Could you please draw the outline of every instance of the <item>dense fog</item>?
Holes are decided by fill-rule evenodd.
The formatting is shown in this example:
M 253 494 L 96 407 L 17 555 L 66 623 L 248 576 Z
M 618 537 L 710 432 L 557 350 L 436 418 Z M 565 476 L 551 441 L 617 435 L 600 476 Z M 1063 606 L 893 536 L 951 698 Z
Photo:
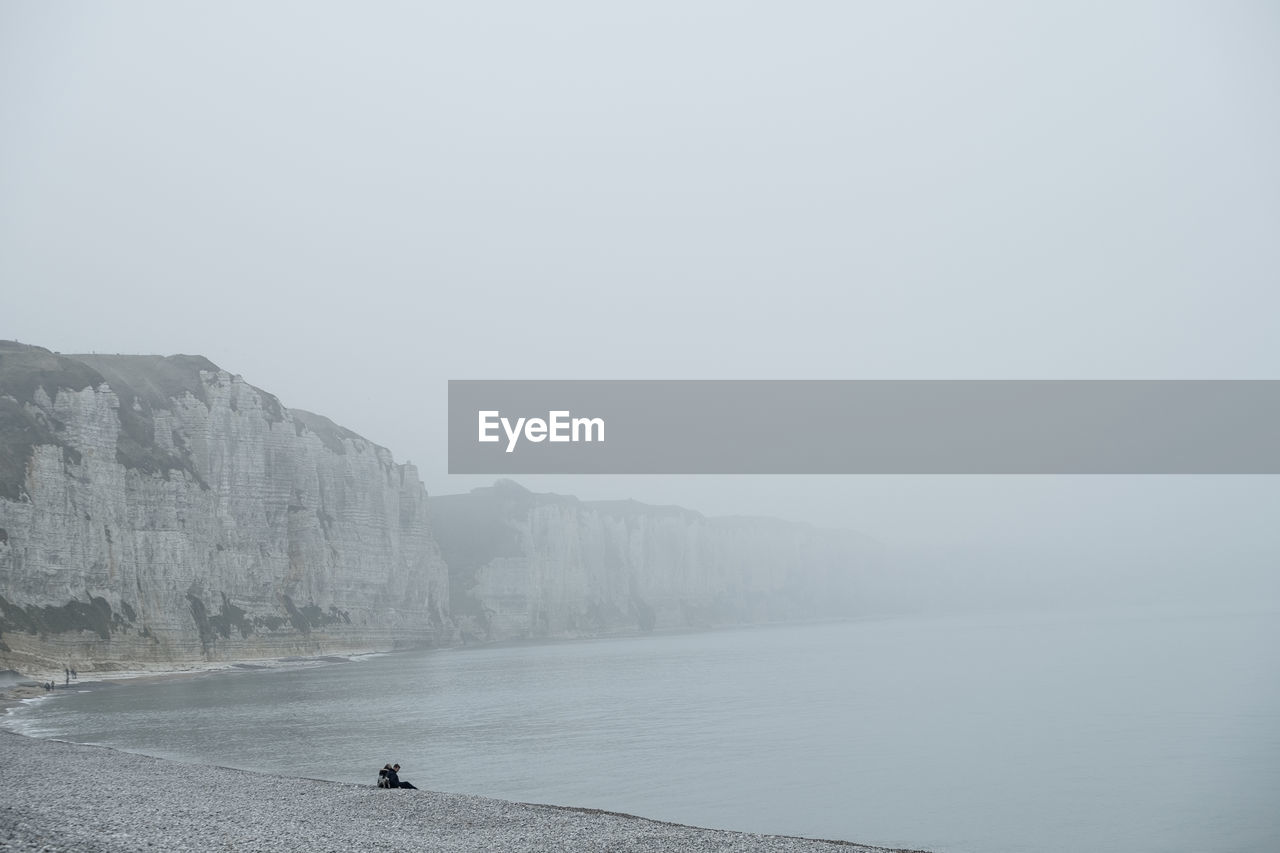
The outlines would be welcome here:
M 1280 355 L 1275 335 L 1280 117 L 1273 85 L 1280 76 L 1280 15 L 1272 4 L 814 4 L 650 3 L 628 9 L 569 2 L 537 5 L 281 4 L 237 10 L 156 3 L 69 6 L 13 3 L 0 10 L 0 336 L 67 352 L 199 353 L 295 406 L 323 413 L 418 464 L 432 494 L 464 491 L 492 480 L 446 474 L 445 383 L 449 378 L 1275 378 Z M 923 607 L 1275 598 L 1278 592 L 1280 485 L 1271 477 L 537 477 L 521 479 L 532 490 L 689 506 L 709 515 L 769 515 L 858 530 L 882 545 L 882 600 Z

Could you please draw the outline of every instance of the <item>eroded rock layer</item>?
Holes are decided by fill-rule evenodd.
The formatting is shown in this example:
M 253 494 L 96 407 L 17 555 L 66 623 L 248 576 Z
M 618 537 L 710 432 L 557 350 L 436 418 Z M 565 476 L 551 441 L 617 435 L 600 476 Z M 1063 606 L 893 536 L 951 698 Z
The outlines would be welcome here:
M 389 451 L 317 415 L 284 408 L 276 398 L 198 356 L 64 356 L 15 343 L 0 343 L 0 661 L 16 667 L 111 666 L 367 650 L 450 642 L 456 637 L 448 616 L 448 573 L 431 532 L 425 490 L 413 466 L 395 463 Z

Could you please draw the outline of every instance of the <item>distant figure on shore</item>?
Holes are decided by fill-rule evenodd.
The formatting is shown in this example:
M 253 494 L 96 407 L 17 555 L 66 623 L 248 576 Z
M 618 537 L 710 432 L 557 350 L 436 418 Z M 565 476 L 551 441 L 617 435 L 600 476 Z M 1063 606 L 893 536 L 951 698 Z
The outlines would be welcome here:
M 399 764 L 393 765 L 384 765 L 383 769 L 379 771 L 378 787 L 393 788 L 416 789 L 416 787 L 410 783 L 399 779 L 398 772 L 400 768 Z
M 70 676 L 72 680 L 78 680 L 77 673 L 75 668 L 71 668 L 70 672 Z

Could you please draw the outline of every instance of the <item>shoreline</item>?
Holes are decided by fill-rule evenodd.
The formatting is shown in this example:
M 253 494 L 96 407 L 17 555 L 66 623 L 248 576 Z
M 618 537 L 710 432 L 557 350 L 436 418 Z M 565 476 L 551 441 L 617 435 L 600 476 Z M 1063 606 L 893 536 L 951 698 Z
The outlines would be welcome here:
M 207 764 L 187 764 L 107 747 L 29 737 L 6 729 L 0 732 L 0 786 L 7 794 L 0 806 L 0 848 L 18 851 L 89 851 L 115 853 L 158 846 L 189 850 L 338 851 L 357 849 L 396 851 L 601 851 L 680 851 L 684 853 L 833 853 L 836 849 L 864 853 L 922 853 L 926 851 L 869 846 L 852 842 L 702 828 L 591 808 L 518 802 L 425 790 L 387 792 L 370 785 L 274 775 Z
M 723 631 L 770 629 L 874 620 L 879 617 L 822 618 L 663 629 L 645 633 L 632 632 L 529 638 L 514 638 L 476 643 L 465 642 L 452 645 L 405 647 L 386 649 L 363 649 L 355 651 L 332 651 L 314 655 L 291 655 L 280 657 L 239 658 L 222 661 L 192 661 L 158 664 L 139 663 L 128 669 L 95 669 L 76 673 L 81 677 L 66 683 L 62 670 L 52 671 L 39 670 L 31 675 L 17 673 L 20 678 L 7 685 L 0 683 L 0 721 L 6 716 L 9 708 L 30 699 L 56 696 L 58 691 L 76 688 L 95 689 L 105 682 L 141 683 L 170 678 L 191 677 L 222 672 L 313 666 L 354 661 L 359 658 L 420 652 L 462 652 L 481 649 L 535 646 L 634 638 L 646 636 L 660 637 Z M 39 684 L 53 681 L 54 691 L 45 691 Z
M 396 652 L 363 652 L 358 654 L 206 663 L 181 668 L 94 672 L 86 679 L 57 684 L 54 692 L 17 683 L 0 689 L 0 784 L 9 802 L 0 803 L 0 850 L 133 851 L 155 844 L 194 850 L 417 850 L 474 851 L 506 850 L 715 851 L 777 851 L 781 853 L 816 853 L 838 849 L 866 853 L 922 853 L 926 851 L 871 846 L 843 840 L 760 834 L 692 826 L 586 807 L 519 802 L 425 790 L 391 792 L 356 783 L 278 775 L 211 764 L 187 763 L 109 747 L 27 735 L 3 722 L 12 707 L 62 692 L 243 671 L 332 665 L 359 657 Z M 75 832 L 49 814 L 49 803 L 75 802 Z M 192 842 L 216 826 L 239 824 L 234 840 L 207 838 L 208 846 Z M 373 819 L 395 834 L 384 840 L 362 832 Z M 325 803 L 301 802 L 289 791 L 305 791 Z M 277 805 L 281 797 L 291 805 L 282 811 Z M 431 828 L 432 835 L 408 834 Z
M 2 722 L 12 707 L 36 699 L 56 697 L 60 691 L 88 690 L 99 689 L 107 684 L 139 684 L 179 678 L 258 670 L 303 668 L 333 664 L 351 662 L 359 658 L 397 654 L 412 650 L 397 649 L 381 651 L 364 651 L 345 653 L 330 653 L 313 656 L 290 656 L 282 658 L 251 658 L 212 662 L 192 662 L 181 665 L 143 665 L 145 668 L 113 670 L 90 670 L 67 682 L 61 675 L 55 678 L 43 673 L 30 676 L 20 674 L 13 682 L 0 688 L 0 729 L 5 728 Z M 53 680 L 53 691 L 47 691 L 39 684 Z

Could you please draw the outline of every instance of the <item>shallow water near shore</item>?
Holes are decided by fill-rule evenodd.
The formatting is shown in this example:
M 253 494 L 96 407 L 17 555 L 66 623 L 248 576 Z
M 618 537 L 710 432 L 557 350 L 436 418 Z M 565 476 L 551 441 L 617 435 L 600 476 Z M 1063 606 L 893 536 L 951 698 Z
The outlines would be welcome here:
M 405 778 L 423 787 L 519 800 L 604 808 L 700 826 L 831 838 L 952 853 L 1010 853 L 1026 851 L 1238 851 L 1280 849 L 1280 612 L 1259 606 L 1195 611 L 1168 609 L 897 619 L 387 655 L 348 663 L 220 673 L 75 691 L 13 710 L 4 723 L 27 734 L 105 745 L 164 757 L 300 776 L 372 783 L 381 764 L 398 760 Z

